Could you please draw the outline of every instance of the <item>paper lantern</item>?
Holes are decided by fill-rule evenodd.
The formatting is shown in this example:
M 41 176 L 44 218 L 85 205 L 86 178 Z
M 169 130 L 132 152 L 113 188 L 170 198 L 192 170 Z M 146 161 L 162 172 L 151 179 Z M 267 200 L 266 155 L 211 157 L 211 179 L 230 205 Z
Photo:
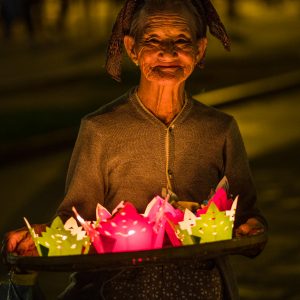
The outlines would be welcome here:
M 122 202 L 117 206 L 112 215 L 101 205 L 97 205 L 96 213 L 97 219 L 94 224 L 86 222 L 85 220 L 80 217 L 75 208 L 73 208 L 78 220 L 85 229 L 90 237 L 93 244 L 98 253 L 111 252 L 133 251 L 154 249 L 162 247 L 165 232 L 165 228 L 167 220 L 165 216 L 167 213 L 176 216 L 176 210 L 168 202 L 168 196 L 165 200 L 157 196 L 147 206 L 144 214 L 139 214 L 134 206 L 128 202 Z
M 73 218 L 68 219 L 64 225 L 60 217 L 56 217 L 52 222 L 50 227 L 46 227 L 46 231 L 41 233 L 41 236 L 37 235 L 34 230 L 30 225 L 26 218 L 24 218 L 26 224 L 31 234 L 38 252 L 40 256 L 49 256 L 68 255 L 87 254 L 89 250 L 90 242 L 89 238 L 86 234 L 86 232 L 82 230 L 82 228 L 78 226 L 76 220 Z
M 175 233 L 174 228 L 174 224 L 178 224 L 178 222 L 183 220 L 183 212 L 179 209 L 174 208 L 169 202 L 169 195 L 164 199 L 160 198 L 162 197 L 157 196 L 149 203 L 145 211 L 145 215 L 149 217 L 150 222 L 155 222 L 155 227 L 154 227 L 157 231 L 158 236 L 156 242 L 156 248 L 161 248 L 163 243 L 165 232 L 168 234 L 169 239 L 173 246 L 180 246 L 181 243 Z
M 202 212 L 199 217 L 195 216 L 192 212 L 186 209 L 185 212 L 183 221 L 178 223 L 176 227 L 176 233 L 182 244 L 186 245 L 224 240 L 232 238 L 232 232 L 235 218 L 235 214 L 238 200 L 238 197 L 233 201 L 229 210 L 221 211 L 216 204 L 220 204 L 220 192 L 219 195 L 209 202 L 208 206 L 205 210 L 205 214 L 203 209 L 200 211 Z M 221 204 L 223 208 L 229 206 L 224 206 L 224 203 Z M 214 199 L 217 199 L 215 204 Z

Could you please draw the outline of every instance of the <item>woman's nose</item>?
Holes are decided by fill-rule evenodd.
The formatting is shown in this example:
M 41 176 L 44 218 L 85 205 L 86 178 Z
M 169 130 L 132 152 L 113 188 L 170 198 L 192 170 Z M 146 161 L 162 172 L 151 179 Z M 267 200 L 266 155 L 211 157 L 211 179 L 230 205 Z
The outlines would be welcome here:
M 160 45 L 159 54 L 161 56 L 173 56 L 171 57 L 177 56 L 177 48 L 175 44 L 173 42 L 169 41 L 167 42 L 165 42 Z

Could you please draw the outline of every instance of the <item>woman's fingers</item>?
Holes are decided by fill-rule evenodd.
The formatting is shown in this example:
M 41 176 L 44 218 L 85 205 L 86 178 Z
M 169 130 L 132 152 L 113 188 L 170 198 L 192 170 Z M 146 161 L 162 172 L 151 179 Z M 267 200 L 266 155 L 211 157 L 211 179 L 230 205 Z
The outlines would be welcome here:
M 249 218 L 246 223 L 241 225 L 237 228 L 235 232 L 236 236 L 249 236 L 258 234 L 264 232 L 265 229 L 263 224 L 256 219 L 254 218 Z
M 250 226 L 246 224 L 243 224 L 241 225 L 237 228 L 235 232 L 236 234 L 236 236 L 242 236 L 247 235 L 250 231 Z
M 33 225 L 32 226 L 32 227 L 34 230 L 36 234 L 40 236 L 42 232 L 46 231 L 47 224 L 35 224 Z
M 28 230 L 24 228 L 25 229 L 15 230 L 17 231 L 12 231 L 6 234 L 6 236 L 4 242 L 5 243 L 4 247 L 6 251 L 6 252 L 10 253 L 15 252 L 18 245 L 27 235 L 28 234 Z
M 32 253 L 35 248 L 35 245 L 33 240 L 29 232 L 28 231 L 25 237 L 19 242 L 15 250 L 15 251 L 18 255 L 25 256 L 29 256 L 29 253 Z
M 7 233 L 3 241 L 3 245 L 2 250 L 3 254 L 8 253 L 15 253 L 19 255 L 29 255 L 27 256 L 37 255 L 38 253 L 33 240 L 30 233 L 27 228 L 28 227 L 24 227 L 17 230 L 13 231 Z M 31 226 L 34 230 L 36 234 L 41 235 L 42 232 L 45 231 L 47 224 L 35 224 Z

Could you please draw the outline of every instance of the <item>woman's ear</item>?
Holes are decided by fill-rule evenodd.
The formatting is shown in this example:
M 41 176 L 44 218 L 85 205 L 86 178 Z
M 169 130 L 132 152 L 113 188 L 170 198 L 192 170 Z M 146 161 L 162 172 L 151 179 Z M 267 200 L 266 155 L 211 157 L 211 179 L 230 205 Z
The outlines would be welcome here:
M 128 35 L 125 35 L 124 38 L 124 44 L 126 51 L 128 55 L 131 59 L 137 66 L 138 63 L 138 58 L 135 49 L 135 41 L 133 37 Z
M 206 37 L 199 39 L 197 42 L 197 47 L 198 51 L 196 59 L 197 59 L 197 63 L 198 63 L 204 58 L 206 49 L 207 47 L 207 38 Z

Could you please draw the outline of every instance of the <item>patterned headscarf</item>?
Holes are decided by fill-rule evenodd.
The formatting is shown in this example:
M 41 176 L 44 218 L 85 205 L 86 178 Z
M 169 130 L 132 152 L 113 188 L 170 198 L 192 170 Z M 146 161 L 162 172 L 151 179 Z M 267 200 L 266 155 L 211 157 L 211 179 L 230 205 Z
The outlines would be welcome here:
M 133 18 L 136 12 L 144 6 L 147 0 L 126 0 L 126 1 L 119 13 L 114 24 L 108 46 L 105 68 L 108 74 L 117 81 L 121 81 L 121 67 L 123 47 L 123 40 L 125 35 L 129 34 Z M 220 40 L 226 50 L 230 51 L 230 40 L 217 12 L 212 4 L 210 0 L 190 0 L 192 4 L 196 9 L 201 18 L 204 20 L 211 34 Z

